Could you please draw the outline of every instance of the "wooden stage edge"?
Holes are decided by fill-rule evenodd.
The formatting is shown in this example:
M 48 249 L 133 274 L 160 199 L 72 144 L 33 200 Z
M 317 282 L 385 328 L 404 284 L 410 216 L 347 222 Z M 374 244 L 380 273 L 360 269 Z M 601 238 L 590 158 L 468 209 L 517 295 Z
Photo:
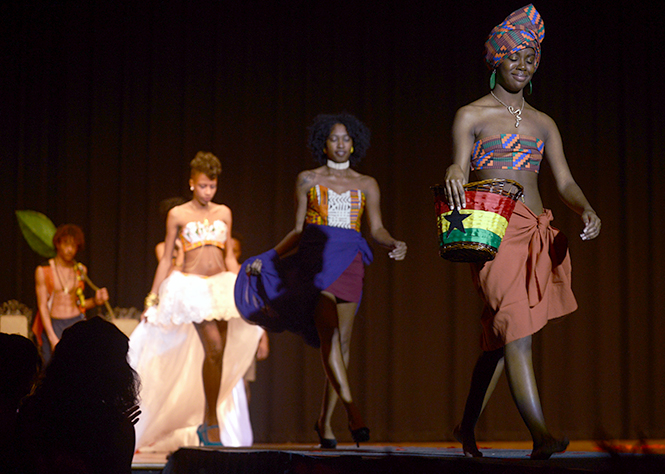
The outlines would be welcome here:
M 526 473 L 638 473 L 665 472 L 665 440 L 614 440 L 605 444 L 604 450 L 594 441 L 572 441 L 565 453 L 555 455 L 548 461 L 529 460 L 531 442 L 478 442 L 485 456 L 481 459 L 464 459 L 460 444 L 453 442 L 429 443 L 364 443 L 358 448 L 353 444 L 341 443 L 336 450 L 322 450 L 312 444 L 258 444 L 245 448 L 213 448 L 183 447 L 173 454 L 169 467 L 165 470 L 170 452 L 136 453 L 132 465 L 132 473 L 143 474 L 194 472 L 244 472 L 285 472 L 304 473 L 327 472 L 331 473 L 362 472 L 430 472 L 445 473 L 449 472 Z

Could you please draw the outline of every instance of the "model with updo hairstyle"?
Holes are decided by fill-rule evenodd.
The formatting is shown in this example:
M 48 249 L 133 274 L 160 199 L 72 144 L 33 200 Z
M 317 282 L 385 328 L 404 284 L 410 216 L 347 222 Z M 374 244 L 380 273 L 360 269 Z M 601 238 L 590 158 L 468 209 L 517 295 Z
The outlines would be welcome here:
M 322 448 L 334 449 L 337 444 L 331 425 L 331 420 L 336 403 L 340 398 L 346 411 L 352 439 L 357 443 L 369 441 L 370 433 L 352 397 L 347 372 L 350 356 L 350 340 L 355 316 L 361 299 L 365 265 L 372 262 L 372 251 L 361 233 L 361 216 L 367 215 L 371 236 L 377 243 L 388 250 L 391 258 L 402 261 L 406 254 L 406 244 L 393 238 L 382 224 L 379 186 L 374 178 L 360 173 L 349 167 L 364 156 L 369 146 L 370 132 L 360 120 L 349 114 L 326 115 L 318 115 L 309 129 L 309 147 L 321 167 L 300 172 L 296 184 L 296 200 L 295 227 L 275 248 L 244 263 L 236 285 L 236 305 L 245 318 L 271 331 L 289 330 L 303 337 L 306 343 L 320 349 L 326 378 L 320 415 L 314 426 Z M 297 247 L 295 255 L 279 259 Z
M 370 138 L 371 134 L 368 127 L 354 116 L 346 113 L 339 114 L 320 114 L 315 118 L 313 123 L 309 128 L 308 146 L 312 153 L 315 159 L 319 164 L 324 165 L 328 158 L 325 152 L 326 144 L 330 132 L 335 124 L 340 124 L 344 125 L 353 142 L 353 150 L 350 156 L 350 164 L 354 166 L 358 164 L 364 157 L 370 145 Z
M 196 173 L 202 173 L 212 180 L 218 178 L 222 171 L 221 163 L 215 155 L 209 152 L 199 151 L 190 163 L 191 173 L 192 178 Z
M 163 245 L 155 248 L 159 261 L 151 290 L 145 300 L 144 318 L 131 335 L 130 343 L 132 362 L 143 381 L 144 390 L 141 403 L 143 415 L 137 426 L 137 450 L 149 446 L 171 451 L 181 446 L 194 444 L 197 437 L 200 444 L 211 446 L 248 446 L 252 444 L 252 434 L 242 377 L 253 360 L 262 331 L 244 322 L 235 308 L 233 293 L 238 264 L 232 249 L 232 214 L 229 207 L 212 201 L 218 189 L 218 178 L 222 169 L 220 161 L 213 153 L 200 151 L 190 163 L 191 175 L 189 182 L 192 199 L 170 208 L 166 220 L 166 235 Z M 181 268 L 178 258 L 173 258 L 176 247 L 181 246 Z M 234 362 L 225 365 L 224 359 Z

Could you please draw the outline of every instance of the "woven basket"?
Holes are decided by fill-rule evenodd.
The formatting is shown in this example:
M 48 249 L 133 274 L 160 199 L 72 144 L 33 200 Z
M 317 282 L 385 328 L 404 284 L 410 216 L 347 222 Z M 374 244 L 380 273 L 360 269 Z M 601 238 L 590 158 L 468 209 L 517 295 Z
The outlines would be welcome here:
M 491 260 L 495 257 L 516 203 L 523 193 L 523 188 L 518 182 L 507 179 L 491 179 L 464 184 L 465 196 L 465 208 L 458 211 L 449 207 L 445 194 L 445 187 L 441 185 L 431 186 L 434 194 L 440 257 L 455 262 L 482 262 Z

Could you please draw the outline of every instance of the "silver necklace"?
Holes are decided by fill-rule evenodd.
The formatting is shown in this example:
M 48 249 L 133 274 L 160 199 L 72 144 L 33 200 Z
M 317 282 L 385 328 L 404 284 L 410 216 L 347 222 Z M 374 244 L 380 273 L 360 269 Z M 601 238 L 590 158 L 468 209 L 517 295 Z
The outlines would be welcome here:
M 516 121 L 515 127 L 518 128 L 521 120 L 522 120 L 521 114 L 524 107 L 524 97 L 522 97 L 522 104 L 520 108 L 516 109 L 513 107 L 506 104 L 502 101 L 490 90 L 491 95 L 501 104 L 506 107 L 510 114 L 511 114 L 515 117 Z

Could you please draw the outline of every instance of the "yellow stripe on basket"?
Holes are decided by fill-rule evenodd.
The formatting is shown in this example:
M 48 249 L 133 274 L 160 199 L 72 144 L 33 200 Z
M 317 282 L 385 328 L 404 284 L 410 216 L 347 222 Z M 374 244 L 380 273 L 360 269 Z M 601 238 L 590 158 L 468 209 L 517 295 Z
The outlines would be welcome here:
M 470 216 L 461 221 L 465 229 L 477 228 L 490 231 L 498 235 L 503 239 L 509 221 L 504 217 L 491 211 L 473 210 L 467 211 L 463 209 L 459 213 L 463 215 L 467 214 Z M 438 221 L 440 232 L 447 232 L 450 226 L 450 222 L 444 217 L 453 213 L 449 211 L 438 216 Z

